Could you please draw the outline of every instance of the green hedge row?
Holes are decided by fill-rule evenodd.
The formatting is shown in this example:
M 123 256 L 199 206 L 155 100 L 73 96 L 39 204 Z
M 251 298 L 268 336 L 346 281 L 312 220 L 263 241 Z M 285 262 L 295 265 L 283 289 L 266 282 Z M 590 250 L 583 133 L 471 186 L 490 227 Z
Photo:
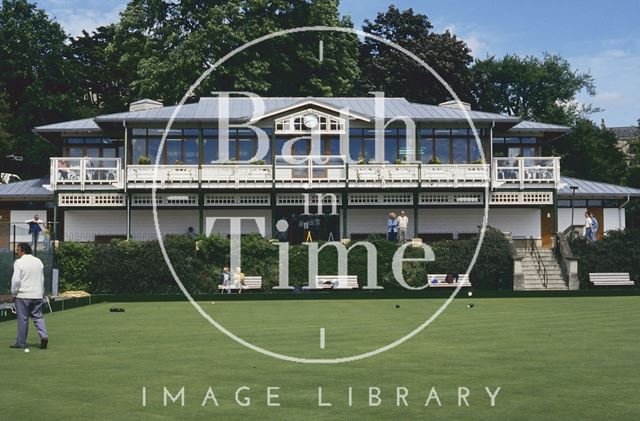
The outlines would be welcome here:
M 115 240 L 109 244 L 95 246 L 90 244 L 64 243 L 58 248 L 57 261 L 60 272 L 61 290 L 80 289 L 93 293 L 112 294 L 135 293 L 175 293 L 179 290 L 163 260 L 159 244 L 155 241 L 142 242 Z M 217 276 L 222 266 L 229 263 L 229 239 L 214 236 L 192 240 L 185 236 L 166 236 L 165 247 L 176 273 L 189 291 L 195 293 L 207 293 L 217 291 Z M 431 244 L 436 258 L 434 262 L 426 263 L 410 262 L 403 265 L 405 279 L 410 286 L 424 286 L 427 273 L 465 272 L 474 253 L 478 238 L 465 240 L 444 241 Z M 471 275 L 471 281 L 475 288 L 495 290 L 500 272 L 505 272 L 510 280 L 513 266 L 508 243 L 500 231 L 488 229 L 481 250 Z M 242 238 L 242 270 L 248 276 L 260 275 L 267 290 L 278 284 L 278 246 L 257 235 L 249 235 Z M 377 248 L 378 284 L 386 289 L 402 289 L 392 275 L 391 262 L 398 245 L 380 236 L 372 236 L 367 239 Z M 289 250 L 289 277 L 291 287 L 307 285 L 308 249 L 306 245 L 292 245 Z M 356 247 L 349 254 L 349 274 L 357 275 L 361 286 L 367 283 L 367 254 L 364 247 Z M 337 274 L 337 251 L 331 246 L 319 254 L 319 274 Z M 424 252 L 420 249 L 408 247 L 404 257 L 422 257 Z
M 569 243 L 573 254 L 579 258 L 579 267 L 580 288 L 589 288 L 588 274 L 594 272 L 629 272 L 631 279 L 635 281 L 636 286 L 640 286 L 640 230 L 625 230 L 623 231 L 608 231 L 606 236 L 601 240 L 591 243 L 580 237 L 575 236 L 569 239 Z

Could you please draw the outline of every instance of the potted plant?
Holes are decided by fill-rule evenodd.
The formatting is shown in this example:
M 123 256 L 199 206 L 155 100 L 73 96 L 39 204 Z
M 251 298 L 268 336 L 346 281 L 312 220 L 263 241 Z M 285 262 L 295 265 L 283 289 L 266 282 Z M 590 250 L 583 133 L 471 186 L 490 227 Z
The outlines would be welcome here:
M 475 165 L 484 163 L 482 161 L 482 159 L 477 159 L 472 161 L 471 160 L 470 164 L 475 164 Z
M 366 164 L 366 162 L 365 158 L 361 156 L 362 157 L 359 157 L 357 161 L 357 165 L 362 165 Z
M 427 163 L 430 164 L 435 165 L 439 165 L 443 163 L 436 157 L 434 157 Z
M 184 165 L 183 161 L 178 159 L 179 160 L 175 160 L 173 164 L 174 165 Z
M 266 165 L 266 161 L 264 160 L 255 160 L 251 162 L 253 165 Z
M 151 161 L 149 157 L 144 155 L 138 158 L 138 165 L 150 165 L 151 163 Z

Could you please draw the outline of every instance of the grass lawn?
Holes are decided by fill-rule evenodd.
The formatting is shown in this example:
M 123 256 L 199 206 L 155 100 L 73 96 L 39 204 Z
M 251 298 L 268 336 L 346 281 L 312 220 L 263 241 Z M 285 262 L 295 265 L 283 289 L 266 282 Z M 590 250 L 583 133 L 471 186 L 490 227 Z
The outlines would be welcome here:
M 243 347 L 215 329 L 186 302 L 102 303 L 47 315 L 51 349 L 42 352 L 36 345 L 34 328 L 30 325 L 31 353 L 7 348 L 15 338 L 15 321 L 0 323 L 0 358 L 4 385 L 0 398 L 1 419 L 130 420 L 142 419 L 323 420 L 409 420 L 413 419 L 534 420 L 636 420 L 640 411 L 637 394 L 640 389 L 640 296 L 618 297 L 456 299 L 442 316 L 413 339 L 380 355 L 347 364 L 297 364 L 273 359 Z M 309 358 L 333 358 L 365 352 L 395 340 L 422 323 L 443 301 L 439 299 L 379 300 L 311 300 L 200 302 L 205 310 L 234 333 L 255 344 L 280 353 Z M 185 386 L 185 407 L 173 403 L 163 406 L 163 387 L 175 395 Z M 458 387 L 469 388 L 468 406 L 458 406 Z M 380 406 L 369 406 L 369 388 L 379 388 Z M 267 387 L 280 387 L 271 391 L 280 407 L 267 407 Z M 492 408 L 485 387 L 500 389 Z M 206 406 L 201 406 L 210 385 L 219 406 L 209 399 Z M 235 399 L 237 389 L 245 386 L 239 393 L 240 401 L 250 397 L 250 406 L 240 406 Z M 326 347 L 320 350 L 320 328 L 326 331 Z M 397 388 L 409 395 L 397 407 Z M 333 406 L 318 406 L 318 386 L 323 388 L 322 401 Z M 110 306 L 126 307 L 125 313 L 109 313 Z M 433 389 L 438 396 L 442 407 L 433 396 L 428 407 L 424 405 Z M 348 403 L 348 389 L 352 386 L 352 407 Z M 142 402 L 142 389 L 146 386 L 146 407 Z

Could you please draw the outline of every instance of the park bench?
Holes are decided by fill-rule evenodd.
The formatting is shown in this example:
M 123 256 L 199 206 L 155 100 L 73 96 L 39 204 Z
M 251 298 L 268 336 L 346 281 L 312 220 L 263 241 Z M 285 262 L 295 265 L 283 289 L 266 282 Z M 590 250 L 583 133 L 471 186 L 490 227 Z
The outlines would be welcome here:
M 593 286 L 634 286 L 634 282 L 630 278 L 629 273 L 623 272 L 618 272 L 616 273 L 589 273 L 589 280 Z
M 447 274 L 427 274 L 428 283 L 430 288 L 443 287 L 451 287 L 456 288 L 461 282 L 463 287 L 470 287 L 472 286 L 469 280 L 469 274 L 459 274 L 458 282 L 447 283 L 446 278 Z M 434 282 L 435 279 L 438 282 Z
M 245 276 L 244 287 L 241 289 L 246 290 L 258 290 L 262 289 L 262 276 Z M 222 285 L 218 285 L 218 290 L 228 290 L 232 291 L 234 290 L 238 290 L 238 288 L 233 282 L 228 286 Z
M 311 289 L 355 289 L 359 288 L 359 287 L 356 275 L 317 275 L 315 279 L 315 286 L 304 288 Z

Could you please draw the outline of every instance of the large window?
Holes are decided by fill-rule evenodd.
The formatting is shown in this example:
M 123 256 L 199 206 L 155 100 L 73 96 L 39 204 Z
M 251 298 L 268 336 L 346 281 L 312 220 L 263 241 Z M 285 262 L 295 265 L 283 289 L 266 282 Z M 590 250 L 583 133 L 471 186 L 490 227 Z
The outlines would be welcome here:
M 480 150 L 476 140 L 471 129 L 424 128 L 419 130 L 418 149 L 418 155 L 421 162 L 426 163 L 459 164 L 478 163 L 481 158 Z M 482 139 L 485 133 L 483 130 L 479 130 L 479 135 Z
M 219 162 L 220 156 L 219 130 L 215 128 L 186 128 L 184 129 L 171 129 L 167 135 L 165 143 L 160 159 L 160 164 L 183 164 L 187 165 L 212 164 Z M 147 157 L 154 163 L 164 129 L 140 128 L 133 129 L 130 150 L 132 163 L 137 163 L 143 155 Z M 256 154 L 258 145 L 257 135 L 250 129 L 238 129 L 234 128 L 229 130 L 229 161 L 248 161 Z M 270 142 L 272 129 L 261 129 L 266 132 Z M 271 162 L 270 151 L 264 159 L 267 162 Z M 200 138 L 202 138 L 202 155 L 200 151 Z
M 349 152 L 351 160 L 362 160 L 365 162 L 371 162 L 375 160 L 375 129 L 350 129 L 349 148 Z M 384 161 L 388 163 L 393 163 L 399 161 L 406 161 L 410 159 L 410 152 L 407 146 L 406 133 L 406 129 L 402 128 L 388 128 L 384 130 Z
M 63 156 L 68 157 L 84 157 L 99 158 L 97 157 L 108 158 L 123 157 L 124 144 L 123 140 L 105 138 L 103 137 L 70 137 L 63 140 Z
M 533 137 L 493 137 L 493 153 L 495 157 L 531 157 L 540 156 L 540 143 L 538 139 Z

